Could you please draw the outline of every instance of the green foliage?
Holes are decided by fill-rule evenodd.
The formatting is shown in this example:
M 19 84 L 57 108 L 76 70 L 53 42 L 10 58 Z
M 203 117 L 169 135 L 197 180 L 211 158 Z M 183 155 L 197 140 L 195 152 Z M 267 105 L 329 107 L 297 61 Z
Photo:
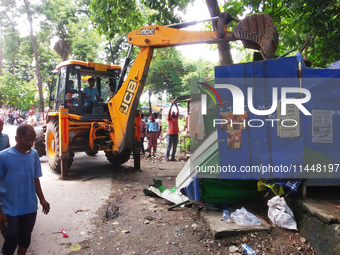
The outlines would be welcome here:
M 104 41 L 99 35 L 93 28 L 86 16 L 86 18 L 81 18 L 80 22 L 73 24 L 70 28 L 70 34 L 71 34 L 70 38 L 72 41 L 71 54 L 72 58 L 83 61 L 88 61 L 93 62 L 97 60 L 99 52 L 101 48 L 100 44 Z
M 145 21 L 140 11 L 141 6 L 140 6 L 133 0 L 122 1 L 114 0 L 92 0 L 90 3 L 91 19 L 97 27 L 98 32 L 103 35 L 106 35 L 107 38 L 112 39 L 117 35 L 123 35 L 143 25 Z
M 138 107 L 137 109 L 141 110 L 142 113 L 147 114 L 148 114 L 148 109 L 149 107 L 148 102 L 140 102 L 138 103 Z
M 5 38 L 4 42 L 4 46 L 3 54 L 5 58 L 8 62 L 13 63 L 16 59 L 16 55 L 18 54 L 20 43 L 19 35 L 19 31 L 15 29 L 14 25 L 9 26 L 11 27 L 7 27 L 4 38 Z
M 126 38 L 122 36 L 116 36 L 113 40 L 109 41 L 104 47 L 103 49 L 104 53 L 104 62 L 106 63 L 110 63 L 118 65 L 121 64 L 122 66 L 123 62 L 122 59 L 125 52 L 124 49 L 127 49 L 129 45 L 126 40 Z
M 34 80 L 32 80 L 29 82 L 19 79 L 14 75 L 8 72 L 7 71 L 4 75 L 2 80 L 0 84 L 0 88 L 2 95 L 2 101 L 5 105 L 23 110 L 28 110 L 31 105 L 38 105 L 38 100 L 36 96 L 38 92 Z
M 141 3 L 149 9 L 147 20 L 147 23 L 150 24 L 169 25 L 167 24 L 179 23 L 181 20 L 181 18 L 178 11 L 184 11 L 185 13 L 185 9 L 188 5 L 188 4 L 194 2 L 191 0 L 173 0 L 169 1 L 163 0 L 142 0 Z
M 155 94 L 161 93 L 165 90 L 167 90 L 169 99 L 177 97 L 186 93 L 189 91 L 189 87 L 184 87 L 181 78 L 185 73 L 183 62 L 181 56 L 175 48 L 161 48 L 159 49 L 155 49 L 153 61 L 151 63 L 148 76 L 146 82 L 146 89 L 151 91 Z
M 286 52 L 295 48 L 300 49 L 306 39 L 311 38 L 305 53 L 312 62 L 314 66 L 324 67 L 331 63 L 340 59 L 340 47 L 339 45 L 340 35 L 339 31 L 340 27 L 340 18 L 339 20 L 340 7 L 339 2 L 334 0 L 321 1 L 309 0 L 303 1 L 289 0 L 281 1 L 273 0 L 267 1 L 251 0 L 243 1 L 246 6 L 250 7 L 253 12 L 263 11 L 271 16 L 277 26 L 281 42 L 279 46 L 279 53 Z
M 193 2 L 193 0 L 173 0 L 169 1 L 163 0 L 143 0 L 139 1 L 133 0 L 120 1 L 116 0 L 92 0 L 90 4 L 90 9 L 91 13 L 90 17 L 96 26 L 99 33 L 106 36 L 110 40 L 114 38 L 118 35 L 126 35 L 137 28 L 144 26 L 146 24 L 157 24 L 164 25 L 174 23 L 181 21 L 179 14 L 180 11 L 184 11 L 188 4 Z
M 186 89 L 191 87 L 191 83 L 194 82 L 205 80 L 209 80 L 214 79 L 214 66 L 217 64 L 206 60 L 201 59 L 196 62 L 192 61 L 187 61 L 185 65 L 190 66 L 190 67 L 183 77 L 182 78 L 183 85 Z

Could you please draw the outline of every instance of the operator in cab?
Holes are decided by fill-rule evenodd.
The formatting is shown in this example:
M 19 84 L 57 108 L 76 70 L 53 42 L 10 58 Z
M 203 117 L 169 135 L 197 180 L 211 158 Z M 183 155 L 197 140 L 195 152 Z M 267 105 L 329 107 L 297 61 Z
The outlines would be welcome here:
M 99 102 L 104 100 L 99 97 L 99 94 L 96 88 L 94 88 L 95 80 L 94 78 L 90 78 L 88 79 L 89 87 L 85 87 L 82 95 L 84 99 L 84 113 L 87 114 L 91 114 L 95 99 Z
M 68 93 L 76 93 L 77 91 L 74 87 L 74 81 L 73 80 L 69 80 L 68 85 Z
M 105 113 L 109 113 L 108 110 L 108 103 L 111 98 L 115 95 L 116 87 L 116 81 L 114 80 L 110 80 L 109 84 L 110 92 L 111 93 L 109 93 L 104 105 L 103 104 L 104 111 Z

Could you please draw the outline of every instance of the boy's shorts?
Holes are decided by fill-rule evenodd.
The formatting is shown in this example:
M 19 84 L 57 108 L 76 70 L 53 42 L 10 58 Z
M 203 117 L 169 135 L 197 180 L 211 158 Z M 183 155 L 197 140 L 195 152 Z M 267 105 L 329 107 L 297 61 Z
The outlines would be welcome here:
M 155 149 L 157 148 L 157 144 L 158 132 L 149 132 L 149 139 L 148 143 L 149 149 L 153 148 Z
M 31 240 L 31 234 L 35 224 L 37 214 L 36 210 L 35 212 L 23 215 L 13 216 L 7 215 L 7 224 L 1 232 L 5 240 L 2 250 L 2 254 L 14 254 L 15 251 L 18 245 L 22 247 L 28 248 L 30 244 Z

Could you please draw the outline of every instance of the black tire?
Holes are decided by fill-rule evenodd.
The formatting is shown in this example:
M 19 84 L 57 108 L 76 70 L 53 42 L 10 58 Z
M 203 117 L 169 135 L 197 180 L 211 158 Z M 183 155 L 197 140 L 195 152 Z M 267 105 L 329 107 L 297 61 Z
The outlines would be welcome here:
M 98 152 L 99 151 L 94 151 L 90 149 L 89 149 L 86 151 L 84 152 L 89 156 L 95 156 Z
M 35 142 L 33 147 L 37 150 L 39 157 L 46 155 L 46 147 L 45 138 L 45 134 L 43 130 L 39 130 L 36 135 L 36 137 Z
M 52 170 L 56 172 L 61 172 L 61 160 L 59 150 L 59 125 L 57 120 L 52 120 L 51 122 L 47 123 L 46 136 L 46 157 L 47 155 L 49 165 Z M 70 152 L 69 156 L 68 165 L 69 169 L 72 166 L 74 154 L 73 152 Z
M 126 162 L 130 159 L 131 151 L 132 150 L 124 150 L 123 152 L 118 155 L 113 155 L 112 151 L 106 151 L 105 154 L 106 157 L 109 162 L 116 166 L 120 165 Z

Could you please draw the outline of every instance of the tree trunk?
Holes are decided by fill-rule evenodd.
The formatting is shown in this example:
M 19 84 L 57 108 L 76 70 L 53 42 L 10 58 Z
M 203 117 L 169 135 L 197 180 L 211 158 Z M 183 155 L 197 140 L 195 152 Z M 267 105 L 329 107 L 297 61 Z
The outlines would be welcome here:
M 151 117 L 152 112 L 151 101 L 151 90 L 148 91 L 149 99 L 149 114 Z
M 32 48 L 33 46 L 35 60 L 36 72 L 38 86 L 39 98 L 39 111 L 43 113 L 44 105 L 42 90 L 42 83 L 38 56 L 36 43 L 34 39 L 33 32 L 33 24 L 32 15 L 29 8 L 29 4 L 28 0 L 24 0 L 25 5 L 28 18 L 30 25 L 30 37 L 32 44 Z
M 109 44 L 112 61 L 112 64 L 115 64 L 115 60 L 113 51 L 112 46 L 111 40 L 110 42 L 109 40 Z
M 230 43 L 228 42 L 217 43 L 219 55 L 219 63 L 221 66 L 225 65 L 229 65 L 233 64 L 233 62 L 230 50 Z M 215 17 L 219 15 L 220 14 L 220 10 L 218 5 L 218 1 L 216 0 L 206 0 L 206 4 L 209 11 L 211 17 Z M 213 21 L 213 26 L 214 32 L 217 28 L 217 21 Z

